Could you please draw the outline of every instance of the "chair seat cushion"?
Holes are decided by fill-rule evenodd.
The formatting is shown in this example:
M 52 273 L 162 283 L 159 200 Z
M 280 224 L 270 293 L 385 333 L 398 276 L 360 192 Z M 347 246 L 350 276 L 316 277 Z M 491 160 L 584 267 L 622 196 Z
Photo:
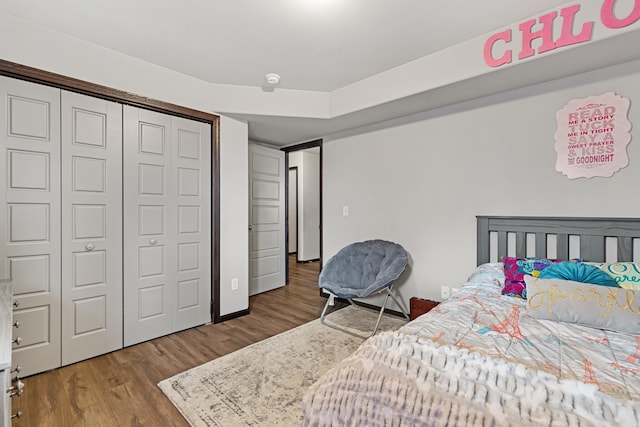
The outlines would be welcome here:
M 353 243 L 343 248 L 331 258 L 322 269 L 319 279 L 319 286 L 324 289 L 339 297 L 349 299 L 367 296 L 392 285 L 406 267 L 408 260 L 407 254 L 403 247 L 396 243 L 378 239 Z

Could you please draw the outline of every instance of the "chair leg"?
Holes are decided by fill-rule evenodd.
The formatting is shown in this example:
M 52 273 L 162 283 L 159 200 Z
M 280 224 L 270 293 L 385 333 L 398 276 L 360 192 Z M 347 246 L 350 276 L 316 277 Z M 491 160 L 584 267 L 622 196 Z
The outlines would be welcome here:
M 322 325 L 326 326 L 357 337 L 360 338 L 365 339 L 369 337 L 374 334 L 366 335 L 362 335 L 332 323 L 326 321 L 325 315 L 328 308 L 330 304 L 330 299 L 328 299 L 325 305 L 321 314 L 320 321 Z M 355 306 L 351 300 L 348 301 Z
M 403 304 L 402 306 L 391 291 L 392 286 L 390 286 L 384 290 L 386 290 L 386 294 L 382 306 L 379 311 L 373 331 L 368 335 L 360 334 L 326 321 L 325 315 L 331 301 L 329 298 L 326 302 L 320 317 L 321 324 L 363 339 L 366 339 L 374 335 L 377 331 L 386 307 L 389 297 L 391 297 L 405 318 L 409 321 L 409 317 Z M 352 299 L 347 299 L 352 306 L 358 307 L 353 301 Z
M 396 297 L 391 291 L 391 285 L 387 290 L 387 291 L 402 314 L 407 320 L 411 320 L 407 310 L 405 304 L 404 306 L 404 302 L 399 301 Z
M 324 317 L 329 306 L 331 302 L 331 297 L 328 297 L 321 314 L 320 319 L 321 324 L 326 325 L 325 320 L 324 322 Z
M 378 328 L 388 300 L 390 293 L 389 289 L 387 289 L 387 293 L 385 296 L 384 301 L 381 308 L 377 318 L 376 324 L 375 325 L 373 331 L 370 336 L 376 335 L 375 334 Z
M 378 315 L 377 321 L 371 336 L 376 334 L 380 322 L 388 301 L 390 296 L 406 320 L 409 320 L 410 318 L 406 311 L 404 304 L 401 304 L 391 291 L 393 285 L 392 285 L 385 289 L 386 293 L 383 304 Z

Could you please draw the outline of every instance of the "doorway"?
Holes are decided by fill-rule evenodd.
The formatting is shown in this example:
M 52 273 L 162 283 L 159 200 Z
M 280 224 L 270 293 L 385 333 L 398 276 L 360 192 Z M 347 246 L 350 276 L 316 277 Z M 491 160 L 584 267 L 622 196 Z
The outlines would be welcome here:
M 298 244 L 297 240 L 298 230 L 298 193 L 299 189 L 298 184 L 298 166 L 289 167 L 288 174 L 288 204 L 287 209 L 289 221 L 288 224 L 288 229 L 287 250 L 290 257 L 293 255 L 297 255 L 297 248 Z
M 287 235 L 285 241 L 287 242 L 286 255 L 295 253 L 296 263 L 319 261 L 322 266 L 322 140 L 315 140 L 281 149 L 285 152 L 286 178 L 286 210 L 285 228 Z M 286 275 L 286 282 L 289 283 L 289 265 L 287 262 Z

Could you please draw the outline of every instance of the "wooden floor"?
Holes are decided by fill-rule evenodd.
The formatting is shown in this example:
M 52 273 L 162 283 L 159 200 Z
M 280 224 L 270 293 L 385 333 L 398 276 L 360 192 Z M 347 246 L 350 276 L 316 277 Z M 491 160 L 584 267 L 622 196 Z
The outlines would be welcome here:
M 126 348 L 112 353 L 24 379 L 26 385 L 24 394 L 13 399 L 14 413 L 18 410 L 23 412 L 22 418 L 14 420 L 13 426 L 89 426 L 93 427 L 136 426 L 189 426 L 157 386 L 158 382 L 186 370 L 319 317 L 325 299 L 319 296 L 317 281 L 320 262 L 297 264 L 290 258 L 290 285 L 251 297 L 249 315 L 218 324 L 205 325 Z

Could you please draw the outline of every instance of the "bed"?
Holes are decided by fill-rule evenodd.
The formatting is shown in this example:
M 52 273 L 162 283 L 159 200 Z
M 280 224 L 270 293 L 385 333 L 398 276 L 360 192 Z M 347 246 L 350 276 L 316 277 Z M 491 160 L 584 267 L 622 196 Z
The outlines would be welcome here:
M 477 217 L 478 266 L 457 294 L 395 332 L 383 332 L 365 341 L 356 352 L 323 375 L 303 396 L 304 426 L 459 426 L 640 426 L 640 292 L 637 259 L 640 255 L 640 219 L 590 218 L 485 217 Z M 505 283 L 513 283 L 510 263 L 526 266 L 531 259 L 547 261 L 544 268 L 559 270 L 559 266 L 604 271 L 618 283 L 602 287 L 565 277 L 545 278 L 543 268 L 525 271 L 526 295 L 505 294 Z M 620 271 L 620 266 L 637 269 Z

